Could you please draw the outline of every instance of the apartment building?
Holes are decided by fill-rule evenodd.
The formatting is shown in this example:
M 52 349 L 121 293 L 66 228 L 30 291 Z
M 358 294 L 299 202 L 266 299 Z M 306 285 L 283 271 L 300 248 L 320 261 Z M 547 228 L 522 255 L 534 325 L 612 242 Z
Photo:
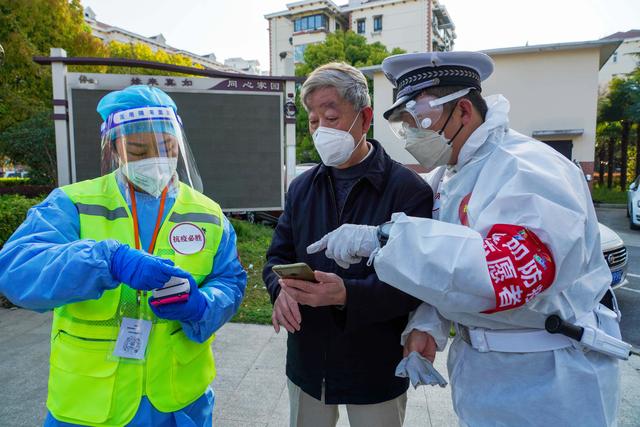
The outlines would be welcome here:
M 262 74 L 260 69 L 260 65 L 258 60 L 247 60 L 239 57 L 235 57 L 226 59 L 225 58 L 224 65 L 233 68 L 238 71 L 249 74 L 254 75 L 258 75 Z
M 84 20 L 91 29 L 94 36 L 100 39 L 106 44 L 115 41 L 122 43 L 142 43 L 150 46 L 153 51 L 162 50 L 172 54 L 179 54 L 188 57 L 195 64 L 201 65 L 205 68 L 227 72 L 243 72 L 239 70 L 222 64 L 216 60 L 215 54 L 200 55 L 173 47 L 167 44 L 164 36 L 160 34 L 150 37 L 146 37 L 121 28 L 117 27 L 98 21 L 95 13 L 89 6 L 84 9 Z
M 439 51 L 452 50 L 455 37 L 455 27 L 444 5 L 437 0 L 349 0 L 348 4 L 339 6 L 330 0 L 306 0 L 287 4 L 287 10 L 264 15 L 269 22 L 270 62 L 270 75 L 293 75 L 296 63 L 302 62 L 305 49 L 310 44 L 323 42 L 328 34 L 340 30 L 351 30 L 365 37 L 369 43 L 380 42 L 389 49 L 400 48 L 408 52 Z
M 623 41 L 599 72 L 599 86 L 601 92 L 606 90 L 611 80 L 615 77 L 623 78 L 634 70 L 635 68 L 640 67 L 640 30 L 637 29 L 624 32 L 618 32 L 605 37 L 601 40 L 619 40 Z

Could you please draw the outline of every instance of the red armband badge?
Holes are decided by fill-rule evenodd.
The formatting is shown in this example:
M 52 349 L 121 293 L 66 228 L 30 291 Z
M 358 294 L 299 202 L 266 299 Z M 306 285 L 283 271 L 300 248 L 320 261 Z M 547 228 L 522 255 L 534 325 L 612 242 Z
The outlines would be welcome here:
M 552 285 L 555 275 L 555 265 L 550 251 L 532 231 L 520 226 L 504 224 L 497 224 L 492 227 L 484 241 L 483 245 L 491 280 L 495 291 L 496 307 L 484 313 L 490 313 L 512 309 L 523 305 Z

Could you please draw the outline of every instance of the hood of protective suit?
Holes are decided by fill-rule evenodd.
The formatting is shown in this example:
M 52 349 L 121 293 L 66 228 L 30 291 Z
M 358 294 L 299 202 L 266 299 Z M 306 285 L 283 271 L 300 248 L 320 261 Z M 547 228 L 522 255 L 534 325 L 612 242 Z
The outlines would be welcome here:
M 506 133 L 509 128 L 508 114 L 510 110 L 510 102 L 503 96 L 498 94 L 489 96 L 484 98 L 488 107 L 488 111 L 484 123 L 475 130 L 469 137 L 461 149 L 458 156 L 458 161 L 454 168 L 455 170 L 459 170 L 472 159 L 480 147 L 482 147 L 492 133 L 497 132 L 501 132 Z

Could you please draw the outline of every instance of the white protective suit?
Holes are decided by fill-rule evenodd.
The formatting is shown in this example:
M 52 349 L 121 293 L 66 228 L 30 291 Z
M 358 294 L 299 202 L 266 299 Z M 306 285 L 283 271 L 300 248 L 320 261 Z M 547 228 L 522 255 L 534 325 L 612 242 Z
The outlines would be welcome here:
M 449 333 L 450 323 L 439 317 L 435 309 L 445 318 L 462 325 L 498 330 L 543 328 L 546 316 L 556 313 L 568 322 L 594 325 L 619 338 L 618 318 L 596 317 L 594 310 L 611 311 L 598 304 L 611 282 L 611 274 L 601 252 L 598 224 L 589 191 L 582 172 L 564 157 L 544 144 L 508 129 L 509 102 L 500 95 L 486 98 L 489 109 L 486 120 L 468 139 L 460 152 L 457 166 L 437 168 L 430 176 L 436 199 L 434 220 L 396 215 L 388 243 L 375 256 L 375 269 L 380 279 L 426 302 L 412 316 L 402 339 L 414 328 L 432 333 L 442 351 Z M 457 335 L 450 348 L 448 364 L 454 408 L 463 426 L 615 426 L 619 399 L 619 369 L 617 360 L 593 351 L 585 352 L 576 346 L 549 351 L 522 353 L 478 352 Z M 555 278 L 543 292 L 530 294 L 527 304 L 515 308 L 487 313 L 482 312 L 495 309 L 500 301 L 489 273 L 483 241 L 496 223 L 522 226 L 533 232 L 550 251 L 555 265 Z M 468 227 L 461 225 L 463 197 L 470 195 L 466 211 Z

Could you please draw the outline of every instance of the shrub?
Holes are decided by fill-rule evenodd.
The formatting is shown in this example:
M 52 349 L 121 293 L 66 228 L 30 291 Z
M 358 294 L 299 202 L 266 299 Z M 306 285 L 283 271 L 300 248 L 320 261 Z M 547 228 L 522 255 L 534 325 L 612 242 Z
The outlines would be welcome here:
M 56 154 L 54 128 L 49 110 L 38 110 L 28 119 L 18 123 L 0 132 L 0 153 L 14 162 L 27 166 L 29 168 L 31 183 L 45 185 L 53 184 L 56 180 Z
M 55 188 L 50 185 L 16 185 L 12 186 L 4 187 L 0 184 L 0 195 L 20 195 L 29 198 L 41 198 L 51 192 Z
M 0 187 L 11 187 L 19 185 L 24 185 L 28 183 L 29 182 L 29 178 L 0 178 Z
M 0 247 L 5 243 L 23 221 L 26 217 L 27 211 L 34 205 L 42 201 L 42 198 L 29 198 L 19 195 L 0 195 Z

